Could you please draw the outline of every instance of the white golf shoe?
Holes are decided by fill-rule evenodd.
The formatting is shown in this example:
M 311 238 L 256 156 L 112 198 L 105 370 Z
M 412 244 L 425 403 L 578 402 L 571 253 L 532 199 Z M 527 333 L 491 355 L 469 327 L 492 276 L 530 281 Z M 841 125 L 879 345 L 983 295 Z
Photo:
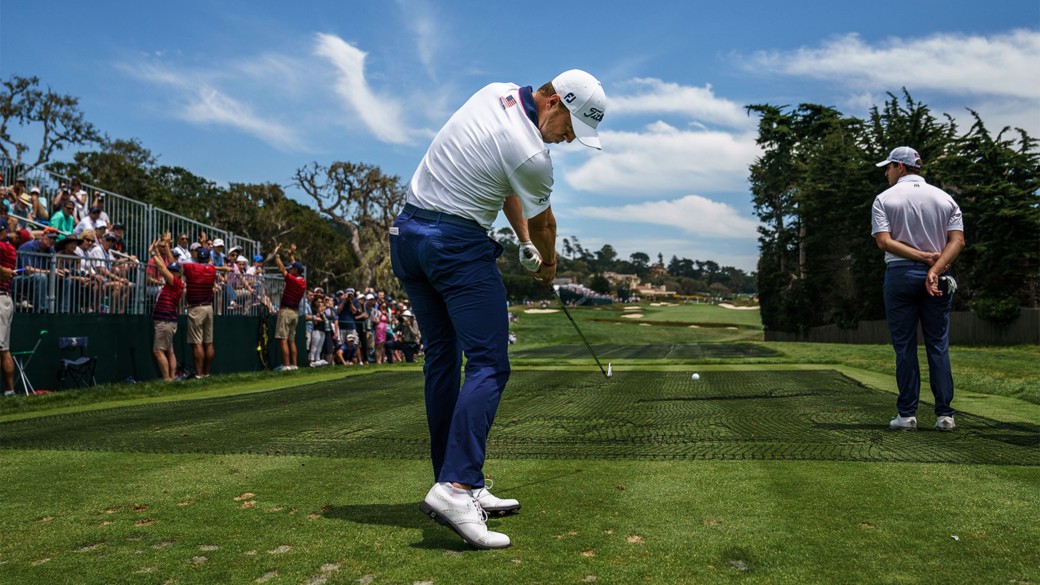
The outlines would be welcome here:
M 890 423 L 890 428 L 896 430 L 917 430 L 917 419 L 913 416 L 907 417 L 897 416 L 898 417 L 893 418 Z
M 953 416 L 941 416 L 937 418 L 935 425 L 935 429 L 941 431 L 953 431 L 956 427 L 955 421 Z
M 470 490 L 473 498 L 486 513 L 493 516 L 506 516 L 517 512 L 521 506 L 517 499 L 506 499 L 498 498 L 489 491 L 493 486 L 493 481 L 487 478 L 485 487 L 477 488 Z
M 437 483 L 432 487 L 419 507 L 422 512 L 439 523 L 452 529 L 473 547 L 480 549 L 496 549 L 509 547 L 511 543 L 508 535 L 488 530 L 486 525 L 487 515 L 474 498 L 471 490 L 457 489 L 449 483 Z

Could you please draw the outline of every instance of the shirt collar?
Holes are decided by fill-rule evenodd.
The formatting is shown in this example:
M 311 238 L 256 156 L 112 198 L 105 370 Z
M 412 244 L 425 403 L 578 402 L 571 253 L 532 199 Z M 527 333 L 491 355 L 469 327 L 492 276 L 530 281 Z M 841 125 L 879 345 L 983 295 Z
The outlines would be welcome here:
M 904 182 L 920 182 L 925 183 L 924 179 L 920 175 L 913 174 L 909 175 L 902 176 L 897 180 L 897 184 Z
M 526 115 L 537 128 L 538 125 L 538 118 L 537 107 L 533 95 L 533 90 L 531 86 L 527 86 L 519 88 L 519 95 Z

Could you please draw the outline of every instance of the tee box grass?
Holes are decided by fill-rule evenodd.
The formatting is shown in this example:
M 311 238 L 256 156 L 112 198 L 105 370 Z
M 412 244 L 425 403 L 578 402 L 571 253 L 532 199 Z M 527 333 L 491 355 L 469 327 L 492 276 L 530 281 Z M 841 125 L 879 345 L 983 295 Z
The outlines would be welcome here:
M 0 583 L 602 583 L 1040 583 L 1040 370 L 1037 347 L 952 348 L 960 427 L 955 433 L 886 431 L 894 406 L 893 360 L 890 347 L 763 343 L 756 313 L 708 306 L 639 305 L 638 319 L 625 306 L 571 310 L 594 347 L 611 352 L 616 379 L 604 380 L 591 359 L 569 349 L 581 345 L 563 313 L 527 313 L 516 307 L 514 371 L 491 434 L 487 467 L 499 496 L 519 498 L 524 508 L 515 516 L 491 520 L 491 528 L 509 534 L 515 545 L 501 551 L 476 551 L 417 511 L 417 504 L 432 481 L 426 454 L 421 370 L 417 364 L 245 374 L 177 385 L 141 384 L 0 401 Z

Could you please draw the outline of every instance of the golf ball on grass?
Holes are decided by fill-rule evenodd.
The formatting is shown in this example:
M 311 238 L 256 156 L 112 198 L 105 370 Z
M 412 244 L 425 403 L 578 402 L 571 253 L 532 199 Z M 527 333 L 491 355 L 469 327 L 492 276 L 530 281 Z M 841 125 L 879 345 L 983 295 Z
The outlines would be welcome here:
M 698 373 L 693 373 L 691 377 L 692 379 L 692 380 L 696 381 L 700 379 L 700 374 Z

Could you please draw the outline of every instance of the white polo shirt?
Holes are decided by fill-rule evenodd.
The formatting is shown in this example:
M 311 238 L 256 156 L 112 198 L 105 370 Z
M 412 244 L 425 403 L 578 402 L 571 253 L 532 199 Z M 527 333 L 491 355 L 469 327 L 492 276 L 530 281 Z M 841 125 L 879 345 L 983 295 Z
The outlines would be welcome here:
M 553 175 L 549 152 L 538 129 L 525 113 L 519 93 L 519 86 L 509 83 L 492 83 L 477 92 L 455 113 L 438 133 L 411 179 L 407 201 L 418 207 L 472 219 L 487 229 L 491 228 L 508 195 L 519 195 L 525 219 L 533 217 L 549 207 Z
M 961 209 L 951 196 L 941 189 L 930 185 L 919 175 L 907 175 L 899 179 L 897 183 L 877 196 L 872 207 L 872 235 L 888 231 L 893 239 L 925 252 L 942 252 L 948 240 L 948 231 L 964 231 Z M 886 263 L 905 259 L 886 251 L 885 258 Z

